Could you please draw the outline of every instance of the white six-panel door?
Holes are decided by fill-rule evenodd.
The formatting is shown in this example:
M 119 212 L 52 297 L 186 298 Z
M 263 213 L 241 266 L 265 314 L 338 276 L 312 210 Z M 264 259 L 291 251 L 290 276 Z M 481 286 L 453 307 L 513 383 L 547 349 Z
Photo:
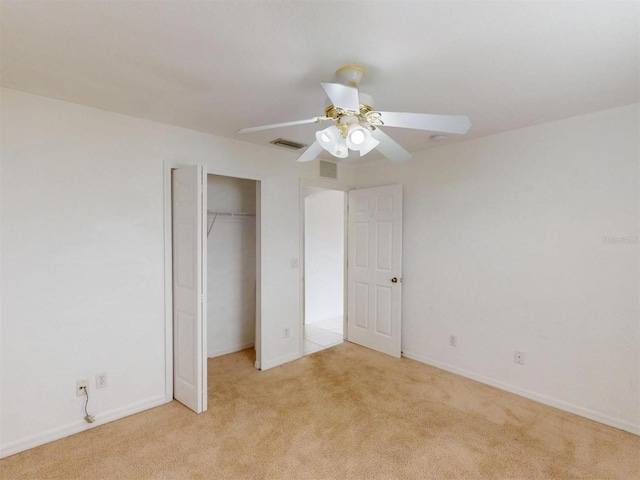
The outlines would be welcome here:
M 372 349 L 397 357 L 401 357 L 402 241 L 402 184 L 349 191 L 348 260 L 348 322 L 347 326 L 348 340 Z
M 204 289 L 203 266 L 204 262 L 203 239 L 205 235 L 203 225 L 203 166 L 179 167 L 172 171 L 172 216 L 173 302 L 174 398 L 198 413 L 206 410 L 206 350 L 204 344 L 206 334 L 204 320 Z

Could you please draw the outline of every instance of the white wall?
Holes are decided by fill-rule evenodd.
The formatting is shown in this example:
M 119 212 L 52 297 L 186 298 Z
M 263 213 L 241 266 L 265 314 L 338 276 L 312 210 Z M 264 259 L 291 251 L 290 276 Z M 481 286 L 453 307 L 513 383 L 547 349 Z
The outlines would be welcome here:
M 306 187 L 305 210 L 305 323 L 311 323 L 343 315 L 344 297 L 344 192 Z
M 299 258 L 299 178 L 317 178 L 318 161 L 296 165 L 296 154 L 281 149 L 258 146 L 2 88 L 1 281 L 2 298 L 0 329 L 0 455 L 4 456 L 164 402 L 165 392 L 164 162 L 203 163 L 210 173 L 262 179 L 262 341 L 263 369 L 298 357 L 300 319 L 299 270 L 291 268 L 291 258 Z M 75 379 L 92 378 L 98 372 L 108 372 L 109 387 L 94 392 L 91 405 L 98 422 L 90 426 L 83 421 L 82 399 L 75 396 Z M 352 184 L 352 167 L 339 166 L 338 181 Z M 290 338 L 282 338 L 285 327 L 291 330 Z
M 213 357 L 241 350 L 253 346 L 255 341 L 256 315 L 256 217 L 240 216 L 208 215 L 207 261 L 208 265 L 207 299 L 208 339 L 207 344 L 208 356 Z M 216 175 L 208 175 L 207 184 L 207 208 L 211 212 L 256 214 L 256 181 Z
M 300 253 L 299 178 L 317 178 L 317 162 L 295 164 L 296 153 L 254 145 L 2 88 L 1 123 L 0 255 L 2 303 L 0 309 L 0 452 L 2 456 L 165 402 L 164 215 L 164 162 L 201 163 L 215 174 L 262 179 L 262 345 L 265 368 L 299 357 L 300 271 L 290 266 Z M 422 152 L 407 165 L 396 166 L 384 161 L 357 167 L 360 187 L 398 182 L 405 185 L 403 344 L 405 354 L 639 433 L 639 245 L 602 241 L 638 235 L 639 107 L 629 106 Z M 93 392 L 92 409 L 98 420 L 91 426 L 82 421 L 82 399 L 75 396 L 75 379 L 92 377 L 99 372 L 109 373 L 109 387 Z M 338 183 L 353 185 L 353 167 L 339 165 Z M 513 364 L 513 349 L 526 351 L 526 366 Z M 448 347 L 448 333 L 458 334 L 458 348 Z M 290 328 L 290 338 L 283 338 L 283 329 Z
M 396 183 L 404 184 L 403 354 L 640 434 L 639 301 L 639 108 L 631 105 L 422 152 L 402 167 L 383 160 L 357 168 L 357 187 Z M 525 365 L 516 365 L 513 358 L 515 349 L 525 351 Z M 458 347 L 447 345 L 450 332 L 458 336 Z M 627 243 L 606 243 L 622 237 Z
M 225 176 L 209 174 L 207 178 L 207 208 L 214 211 L 236 213 L 243 213 L 256 214 L 256 184 L 254 180 Z

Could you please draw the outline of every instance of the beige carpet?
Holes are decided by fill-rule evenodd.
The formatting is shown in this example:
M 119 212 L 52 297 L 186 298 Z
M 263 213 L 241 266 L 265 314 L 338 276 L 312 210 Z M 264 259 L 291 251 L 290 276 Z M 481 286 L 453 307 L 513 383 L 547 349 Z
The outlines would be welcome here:
M 640 437 L 608 427 L 407 359 L 399 360 L 347 343 L 265 372 L 253 370 L 253 352 L 249 350 L 209 360 L 209 411 L 198 416 L 174 402 L 2 460 L 0 464 L 1 479 L 90 479 L 107 478 L 130 479 L 148 478 L 173 479 L 471 479 L 480 478 L 585 479 L 640 479 Z

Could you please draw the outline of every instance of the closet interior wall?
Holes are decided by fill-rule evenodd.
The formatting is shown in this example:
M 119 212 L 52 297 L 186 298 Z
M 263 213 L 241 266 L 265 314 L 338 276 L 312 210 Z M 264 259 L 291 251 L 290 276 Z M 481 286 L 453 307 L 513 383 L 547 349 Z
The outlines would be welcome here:
M 256 327 L 256 181 L 216 175 L 207 175 L 207 181 L 207 270 L 208 274 L 207 293 L 208 304 L 207 309 L 208 328 L 207 337 L 207 353 L 209 358 L 230 353 L 254 346 Z

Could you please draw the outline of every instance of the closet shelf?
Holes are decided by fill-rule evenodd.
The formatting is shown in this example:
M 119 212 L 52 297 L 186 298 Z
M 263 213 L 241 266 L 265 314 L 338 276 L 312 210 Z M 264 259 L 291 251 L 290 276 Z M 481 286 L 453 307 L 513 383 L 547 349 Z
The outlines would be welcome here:
M 218 216 L 245 217 L 255 217 L 256 215 L 252 213 L 241 213 L 223 212 L 219 212 L 208 210 L 207 209 L 207 214 L 210 215 Z

